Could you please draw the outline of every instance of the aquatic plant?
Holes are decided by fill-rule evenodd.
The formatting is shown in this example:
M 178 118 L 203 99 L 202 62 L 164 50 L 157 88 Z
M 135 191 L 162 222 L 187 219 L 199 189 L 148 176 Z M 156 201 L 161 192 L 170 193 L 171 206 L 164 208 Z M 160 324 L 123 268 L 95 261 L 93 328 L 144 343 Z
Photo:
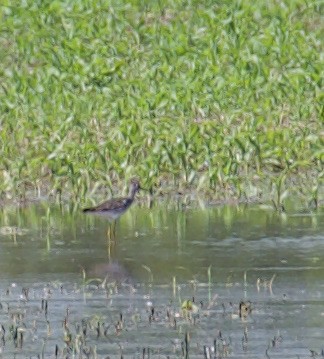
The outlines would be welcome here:
M 301 187 L 299 179 L 306 175 L 316 180 L 305 190 L 310 201 L 322 194 L 312 188 L 319 188 L 323 170 L 323 75 L 321 57 L 321 3 L 314 1 L 293 0 L 285 4 L 235 1 L 230 3 L 161 1 L 148 3 L 137 1 L 127 4 L 121 1 L 90 1 L 74 3 L 67 1 L 29 1 L 0 5 L 0 58 L 2 65 L 0 77 L 0 192 L 3 197 L 26 197 L 31 190 L 37 195 L 69 195 L 75 203 L 99 189 L 106 188 L 110 191 L 135 174 L 142 178 L 146 187 L 152 190 L 190 189 L 222 198 L 247 199 L 264 195 L 285 173 L 287 182 L 297 179 L 295 192 Z M 277 192 L 272 198 L 278 206 L 281 201 Z

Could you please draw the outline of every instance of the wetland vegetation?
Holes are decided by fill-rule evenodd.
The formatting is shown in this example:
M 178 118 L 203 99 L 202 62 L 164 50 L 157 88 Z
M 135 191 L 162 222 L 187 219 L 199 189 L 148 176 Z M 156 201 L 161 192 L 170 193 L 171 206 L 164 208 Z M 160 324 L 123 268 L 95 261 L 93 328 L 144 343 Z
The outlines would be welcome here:
M 8 207 L 0 209 L 0 358 L 33 359 L 56 359 L 159 358 L 199 358 L 203 359 L 246 358 L 252 359 L 267 358 L 303 359 L 320 358 L 323 349 L 324 267 L 323 213 L 321 209 L 313 213 L 291 212 L 286 215 L 258 205 L 222 206 L 203 209 L 192 207 L 175 206 L 174 202 L 156 204 L 152 208 L 133 206 L 119 221 L 117 231 L 117 240 L 107 252 L 107 222 L 101 217 L 71 212 L 67 206 L 49 205 L 44 201 L 24 208 Z
M 315 0 L 267 1 L 200 1 L 44 0 L 4 1 L 0 5 L 0 253 L 0 358 L 106 359 L 111 358 L 217 358 L 306 358 L 323 356 L 324 275 L 323 262 L 323 169 L 324 153 L 323 108 L 323 3 Z M 149 205 L 139 201 L 121 218 L 113 241 L 106 236 L 108 224 L 104 217 L 85 216 L 78 207 L 90 197 L 118 192 L 135 176 L 156 197 Z M 70 200 L 55 204 L 46 200 L 50 197 Z M 22 200 L 19 207 L 12 204 L 12 199 Z M 37 197 L 37 204 L 23 202 Z M 261 201 L 267 204 L 241 204 Z M 211 206 L 227 202 L 232 205 Z
M 78 202 L 103 187 L 109 192 L 125 184 L 124 180 L 136 175 L 154 192 L 191 191 L 221 200 L 253 200 L 261 198 L 272 200 L 277 208 L 281 207 L 287 194 L 299 193 L 307 203 L 317 207 L 322 194 L 323 172 L 323 48 L 323 4 L 319 1 L 294 0 L 285 2 L 229 1 L 131 1 L 27 1 L 4 2 L 0 4 L 0 167 L 0 192 L 3 198 L 24 198 L 29 195 L 46 196 L 50 194 L 69 196 L 72 201 Z

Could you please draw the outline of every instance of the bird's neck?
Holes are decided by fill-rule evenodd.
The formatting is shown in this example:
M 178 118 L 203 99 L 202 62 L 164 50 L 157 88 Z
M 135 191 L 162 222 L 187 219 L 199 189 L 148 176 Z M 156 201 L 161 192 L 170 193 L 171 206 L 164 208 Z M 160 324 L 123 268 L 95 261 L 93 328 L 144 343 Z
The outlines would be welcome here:
M 137 191 L 135 187 L 131 187 L 129 193 L 129 198 L 134 199 L 135 195 Z

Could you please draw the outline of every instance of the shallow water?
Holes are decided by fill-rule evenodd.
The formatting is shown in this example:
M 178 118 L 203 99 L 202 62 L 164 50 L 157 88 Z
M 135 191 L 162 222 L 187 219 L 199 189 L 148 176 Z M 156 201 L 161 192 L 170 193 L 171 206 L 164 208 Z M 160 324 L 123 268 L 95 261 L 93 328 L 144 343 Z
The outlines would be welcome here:
M 269 208 L 258 206 L 228 206 L 201 209 L 166 203 L 156 204 L 151 209 L 134 205 L 117 223 L 115 238 L 108 240 L 107 233 L 109 223 L 105 217 L 72 213 L 67 209 L 42 203 L 22 208 L 5 208 L 0 210 L 0 352 L 3 358 L 85 358 L 130 357 L 142 358 L 157 357 L 224 358 L 310 358 L 313 350 L 321 357 L 324 343 L 324 212 L 309 213 L 296 209 L 282 216 Z M 252 312 L 239 318 L 239 305 L 240 301 L 251 302 Z M 181 304 L 186 300 L 194 300 L 194 311 L 182 311 Z

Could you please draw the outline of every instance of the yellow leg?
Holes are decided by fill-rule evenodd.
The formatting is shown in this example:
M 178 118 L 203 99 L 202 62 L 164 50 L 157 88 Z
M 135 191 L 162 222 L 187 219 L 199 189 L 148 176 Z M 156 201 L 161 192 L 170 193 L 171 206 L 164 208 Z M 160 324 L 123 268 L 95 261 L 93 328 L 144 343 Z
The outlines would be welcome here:
M 111 238 L 112 237 L 108 236 L 107 241 L 107 250 L 108 258 L 109 262 L 111 258 L 111 251 L 112 243 Z
M 109 223 L 107 233 L 107 246 L 108 258 L 110 261 L 111 256 L 112 248 L 115 242 L 116 234 L 116 221 L 112 222 L 114 223 Z
M 111 224 L 108 225 L 107 233 L 107 237 L 110 241 L 112 236 L 111 229 Z
M 107 237 L 111 239 L 112 240 L 116 238 L 116 221 L 113 221 L 115 222 L 109 224 L 107 232 Z
M 117 237 L 116 236 L 116 220 L 114 220 L 113 225 L 113 238 Z

